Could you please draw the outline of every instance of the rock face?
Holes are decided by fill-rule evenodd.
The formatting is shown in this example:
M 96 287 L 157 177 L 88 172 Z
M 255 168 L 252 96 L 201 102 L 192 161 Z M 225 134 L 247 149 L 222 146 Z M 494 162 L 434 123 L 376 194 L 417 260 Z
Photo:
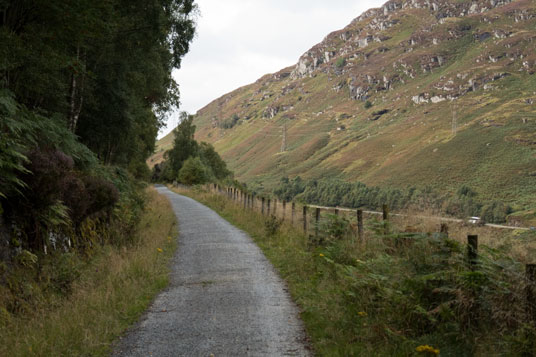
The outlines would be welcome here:
M 511 3 L 511 0 L 458 1 L 452 1 L 438 0 L 434 1 L 424 0 L 408 0 L 404 1 L 390 0 L 379 9 L 373 9 L 366 12 L 353 21 L 354 24 L 365 22 L 365 26 L 355 31 L 347 29 L 332 34 L 319 44 L 301 56 L 290 76 L 294 79 L 310 76 L 321 64 L 328 62 L 337 55 L 337 51 L 327 51 L 333 47 L 334 34 L 345 42 L 353 42 L 358 49 L 367 48 L 373 41 L 382 42 L 389 38 L 378 34 L 398 24 L 403 20 L 394 17 L 399 10 L 418 9 L 426 10 L 437 19 L 438 23 L 444 23 L 447 18 L 461 18 L 488 12 L 498 7 Z M 492 36 L 488 31 L 479 35 L 479 40 L 483 41 Z M 409 42 L 410 46 L 418 45 L 423 39 L 411 38 Z M 526 13 L 517 14 L 516 19 L 522 19 L 531 16 Z M 494 36 L 505 36 L 503 30 L 495 30 Z M 432 43 L 436 45 L 440 42 L 440 38 L 432 38 Z M 442 57 L 435 57 L 436 61 L 441 67 Z M 422 70 L 429 70 L 428 67 Z

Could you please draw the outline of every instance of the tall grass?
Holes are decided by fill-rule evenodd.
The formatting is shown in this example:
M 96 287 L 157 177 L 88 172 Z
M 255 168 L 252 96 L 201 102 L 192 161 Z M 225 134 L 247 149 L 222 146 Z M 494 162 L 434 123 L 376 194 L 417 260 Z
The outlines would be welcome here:
M 69 293 L 65 296 L 46 291 L 46 282 L 41 282 L 42 292 L 33 304 L 19 314 L 11 315 L 4 309 L 0 309 L 0 356 L 104 356 L 109 354 L 112 341 L 116 338 L 141 315 L 157 292 L 164 288 L 168 281 L 168 264 L 176 247 L 175 238 L 175 218 L 168 201 L 153 189 L 149 189 L 146 208 L 132 246 L 119 248 L 108 246 L 100 247 L 88 263 L 82 262 L 71 256 L 66 258 L 70 267 L 77 269 L 79 275 L 72 285 Z M 41 269 L 57 270 L 64 268 L 55 261 L 53 266 L 42 266 Z
M 440 354 L 444 356 L 532 355 L 536 353 L 536 327 L 526 314 L 524 266 L 499 248 L 480 247 L 478 266 L 472 269 L 466 258 L 466 245 L 436 234 L 400 233 L 390 226 L 386 236 L 383 223 L 372 220 L 366 221 L 366 234 L 363 243 L 353 239 L 347 222 L 340 216 L 325 216 L 319 227 L 319 237 L 305 236 L 300 230 L 258 213 L 246 210 L 223 197 L 198 190 L 186 191 L 181 192 L 210 206 L 227 219 L 250 234 L 287 282 L 293 298 L 301 309 L 301 316 L 318 355 L 335 356 L 364 355 L 368 356 Z

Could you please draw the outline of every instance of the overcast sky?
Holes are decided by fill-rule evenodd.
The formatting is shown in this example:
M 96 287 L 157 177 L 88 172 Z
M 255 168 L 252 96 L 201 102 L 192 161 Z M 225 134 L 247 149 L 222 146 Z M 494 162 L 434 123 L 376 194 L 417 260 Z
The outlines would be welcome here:
M 193 114 L 213 100 L 239 87 L 253 82 L 265 74 L 276 72 L 286 67 L 296 64 L 300 56 L 310 48 L 321 41 L 330 32 L 342 29 L 367 9 L 380 6 L 387 0 L 200 0 L 196 0 L 200 13 L 197 22 L 197 34 L 188 53 L 183 60 L 181 69 L 174 72 L 174 76 L 179 84 L 181 96 L 181 104 L 180 111 L 186 111 Z M 177 125 L 177 115 L 170 115 L 167 128 L 163 129 L 160 136 L 164 135 Z

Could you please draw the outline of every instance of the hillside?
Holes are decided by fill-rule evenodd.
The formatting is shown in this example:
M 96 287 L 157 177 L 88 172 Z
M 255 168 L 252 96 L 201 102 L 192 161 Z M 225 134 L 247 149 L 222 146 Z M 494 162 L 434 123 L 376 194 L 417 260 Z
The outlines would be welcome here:
M 536 114 L 536 78 L 534 74 L 536 55 L 536 6 L 532 0 L 509 0 L 465 1 L 461 0 L 407 1 L 394 0 L 364 13 L 343 29 L 332 33 L 300 57 L 296 65 L 265 76 L 212 102 L 198 112 L 195 121 L 197 128 L 196 139 L 212 143 L 241 181 L 257 187 L 273 188 L 283 176 L 309 178 L 333 177 L 372 185 L 402 187 L 413 186 L 430 186 L 438 190 L 453 192 L 462 184 L 468 184 L 485 199 L 501 199 L 513 204 L 517 210 L 530 209 L 536 196 Z

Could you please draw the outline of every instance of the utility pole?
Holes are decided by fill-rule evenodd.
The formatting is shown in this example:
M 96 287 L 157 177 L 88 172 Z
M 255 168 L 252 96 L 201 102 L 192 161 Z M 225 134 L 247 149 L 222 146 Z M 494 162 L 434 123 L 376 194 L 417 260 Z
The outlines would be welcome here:
M 457 110 L 456 103 L 453 103 L 452 116 L 452 134 L 455 136 L 457 132 Z
M 287 133 L 287 127 L 286 123 L 285 123 L 282 128 L 282 139 L 281 152 L 285 152 L 286 151 Z

